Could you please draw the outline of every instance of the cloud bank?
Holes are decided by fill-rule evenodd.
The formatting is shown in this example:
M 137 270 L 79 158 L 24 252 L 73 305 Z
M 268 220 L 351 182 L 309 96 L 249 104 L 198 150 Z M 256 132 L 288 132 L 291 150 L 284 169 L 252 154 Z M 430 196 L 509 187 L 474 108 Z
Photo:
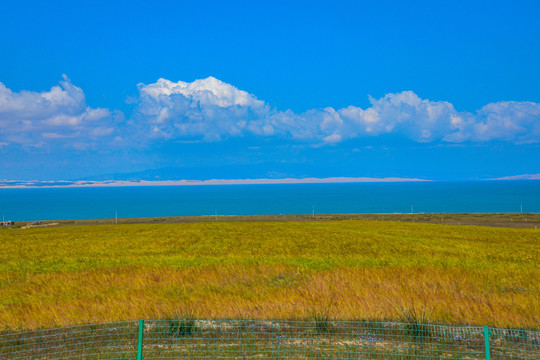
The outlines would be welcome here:
M 124 124 L 122 112 L 86 106 L 84 91 L 73 84 L 64 75 L 64 80 L 48 91 L 38 92 L 27 91 L 13 92 L 0 82 L 0 148 L 14 144 L 29 147 L 44 147 L 58 145 L 84 149 L 110 145 L 115 142 L 128 146 L 136 144 L 172 141 L 191 141 L 214 142 L 236 137 L 277 137 L 296 142 L 323 145 L 390 134 L 417 142 L 456 143 L 500 141 L 519 143 L 540 143 L 540 104 L 532 102 L 503 101 L 488 104 L 475 112 L 458 112 L 450 102 L 423 99 L 411 91 L 388 94 L 378 99 L 370 98 L 370 106 L 364 109 L 353 105 L 338 110 L 331 107 L 310 110 L 301 113 L 273 108 L 253 95 L 212 77 L 188 82 L 159 79 L 155 84 L 138 84 L 139 96 L 132 114 Z
M 122 118 L 122 114 L 103 108 L 91 108 L 86 105 L 85 96 L 82 89 L 72 84 L 65 74 L 59 85 L 53 87 L 48 91 L 39 92 L 29 91 L 13 92 L 0 82 L 0 143 L 5 146 L 12 144 L 38 148 L 54 144 L 58 144 L 79 149 L 87 149 L 105 141 L 110 141 L 116 130 L 117 121 Z
M 350 139 L 388 134 L 396 134 L 417 142 L 444 142 L 448 143 L 481 142 L 496 140 L 523 143 L 540 141 L 540 103 L 504 101 L 486 105 L 474 113 L 457 111 L 451 103 L 444 101 L 433 101 L 422 99 L 411 91 L 390 94 L 378 99 L 370 98 L 371 106 L 365 109 L 354 106 L 338 109 L 330 108 L 314 109 L 301 113 L 274 110 L 253 95 L 212 77 L 190 83 L 180 82 L 175 83 L 163 78 L 152 84 L 139 84 L 140 99 L 135 111 L 138 121 L 151 127 L 152 136 L 167 139 L 199 139 L 203 141 L 216 141 L 230 137 L 251 135 L 260 136 L 277 136 L 290 138 L 299 141 L 335 143 Z

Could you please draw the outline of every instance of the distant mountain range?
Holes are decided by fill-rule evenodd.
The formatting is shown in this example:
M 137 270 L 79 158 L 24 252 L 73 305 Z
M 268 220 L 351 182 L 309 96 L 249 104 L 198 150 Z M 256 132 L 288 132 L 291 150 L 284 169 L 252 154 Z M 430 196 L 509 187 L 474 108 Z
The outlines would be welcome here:
M 79 181 L 152 181 L 195 180 L 199 181 L 219 179 L 225 180 L 236 179 L 282 179 L 291 178 L 295 179 L 316 178 L 322 179 L 327 178 L 415 178 L 428 179 L 420 175 L 397 173 L 365 173 L 365 169 L 361 167 L 344 169 L 339 167 L 310 165 L 309 167 L 304 164 L 301 167 L 291 163 L 255 164 L 237 165 L 178 167 L 168 167 L 125 173 L 112 173 L 72 180 Z M 540 180 L 540 174 L 524 174 L 518 175 L 478 179 L 429 179 L 434 180 L 466 181 L 471 180 Z
M 0 188 L 34 188 L 57 187 L 100 187 L 123 186 L 178 186 L 201 185 L 243 185 L 266 184 L 299 184 L 332 183 L 349 183 L 372 182 L 409 182 L 428 181 L 428 180 L 409 178 L 373 178 L 361 177 L 357 178 L 351 177 L 332 177 L 330 178 L 304 178 L 300 179 L 294 178 L 272 179 L 222 179 L 200 180 L 115 180 L 93 181 L 48 181 L 26 180 L 0 180 Z
M 179 167 L 169 167 L 126 173 L 114 173 L 84 178 L 63 180 L 0 180 L 0 188 L 49 187 L 121 186 L 182 185 L 255 184 L 299 183 L 312 183 L 363 182 L 380 182 L 442 180 L 440 179 L 428 179 L 421 176 L 405 176 L 398 174 L 376 174 L 365 174 L 365 169 L 361 167 L 346 169 L 329 166 L 319 166 L 313 165 L 309 167 L 286 163 L 262 163 L 258 164 L 235 165 Z M 540 174 L 524 174 L 519 175 L 479 179 L 447 179 L 451 181 L 491 180 L 540 180 Z
M 494 180 L 540 180 L 540 174 L 523 174 L 525 175 L 519 175 L 502 177 L 491 179 Z
M 295 178 L 291 177 L 283 178 L 246 178 L 224 179 L 215 178 L 209 179 L 158 179 L 154 178 L 146 179 L 136 179 L 137 173 L 119 175 L 126 175 L 126 179 L 88 180 L 55 180 L 51 181 L 29 180 L 0 180 L 0 188 L 39 188 L 62 187 L 99 187 L 122 186 L 178 186 L 201 185 L 230 185 L 253 184 L 302 184 L 325 183 L 349 183 L 372 182 L 414 182 L 431 181 L 426 179 L 412 178 L 388 177 L 379 178 L 369 177 L 327 177 L 321 178 L 313 177 Z M 491 179 L 477 180 L 478 181 L 491 181 L 495 180 L 504 181 L 519 181 L 540 180 L 540 174 L 527 174 L 525 175 L 511 176 Z M 153 176 L 151 172 L 145 176 Z
M 201 180 L 224 179 L 272 179 L 295 178 L 299 179 L 308 177 L 317 178 L 342 177 L 388 177 L 386 176 L 398 177 L 398 174 L 367 174 L 363 173 L 362 169 L 348 169 L 344 171 L 343 168 L 327 166 L 306 166 L 304 163 L 301 167 L 297 165 L 288 163 L 286 164 L 276 163 L 272 164 L 264 163 L 255 164 L 237 165 L 178 167 L 168 167 L 128 173 L 116 173 L 106 174 L 78 179 L 74 180 L 93 181 L 118 180 L 125 181 L 135 181 L 144 180 L 149 181 L 172 180 Z

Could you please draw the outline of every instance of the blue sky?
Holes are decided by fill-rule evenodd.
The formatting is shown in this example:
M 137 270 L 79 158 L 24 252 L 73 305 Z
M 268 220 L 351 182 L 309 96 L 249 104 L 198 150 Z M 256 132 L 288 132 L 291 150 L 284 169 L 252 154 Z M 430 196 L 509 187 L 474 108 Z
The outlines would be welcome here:
M 536 1 L 437 1 L 319 2 L 315 1 L 187 2 L 36 2 L 0 2 L 0 153 L 2 160 L 0 179 L 103 179 L 108 177 L 201 178 L 342 176 L 363 177 L 415 177 L 444 180 L 477 179 L 540 173 L 540 21 L 540 4 Z

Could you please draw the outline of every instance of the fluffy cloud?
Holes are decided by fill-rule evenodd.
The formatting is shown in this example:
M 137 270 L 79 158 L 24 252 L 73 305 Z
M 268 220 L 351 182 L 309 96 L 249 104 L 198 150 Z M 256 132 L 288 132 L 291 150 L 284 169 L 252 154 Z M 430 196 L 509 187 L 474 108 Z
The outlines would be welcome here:
M 39 92 L 28 91 L 14 92 L 0 82 L 0 142 L 7 144 L 15 144 L 33 147 L 39 147 L 52 144 L 61 144 L 83 149 L 103 141 L 103 137 L 111 137 L 115 131 L 115 122 L 122 114 L 102 108 L 91 108 L 86 105 L 84 92 L 78 87 L 73 85 L 65 75 L 59 86 L 53 86 L 49 91 Z
M 540 104 L 531 102 L 526 102 L 504 101 L 505 102 L 492 103 L 483 107 L 478 111 L 477 120 L 468 125 L 473 128 L 468 130 L 465 135 L 469 135 L 473 140 L 480 141 L 487 141 L 497 139 L 527 143 L 536 142 L 540 141 Z
M 336 110 L 332 108 L 314 109 L 298 114 L 291 111 L 280 111 L 273 109 L 252 95 L 214 78 L 210 77 L 193 83 L 179 82 L 175 83 L 164 79 L 149 85 L 139 84 L 140 99 L 135 112 L 138 125 L 148 128 L 152 137 L 170 139 L 199 139 L 205 141 L 216 141 L 227 137 L 248 135 L 288 137 L 295 140 L 322 143 L 336 143 L 348 139 L 386 134 L 397 134 L 418 142 L 479 142 L 495 140 L 521 142 L 540 142 L 540 104 L 529 102 L 499 102 L 486 105 L 475 113 L 457 111 L 451 103 L 444 101 L 433 101 L 422 99 L 411 91 L 390 94 L 378 99 L 370 98 L 371 106 L 365 109 L 353 106 Z
M 258 100 L 252 95 L 212 77 L 188 83 L 179 81 L 175 83 L 165 79 L 159 79 L 156 83 L 147 85 L 139 84 L 140 100 L 134 116 L 137 120 L 138 125 L 150 126 L 149 134 L 153 137 L 174 138 L 201 138 L 207 141 L 215 141 L 227 136 L 236 136 L 248 132 L 265 133 L 264 126 L 259 130 L 259 121 L 269 116 L 269 109 L 263 102 Z
M 255 96 L 212 77 L 191 82 L 172 82 L 163 78 L 152 84 L 138 84 L 139 95 L 131 118 L 124 124 L 122 113 L 103 108 L 91 108 L 86 105 L 84 92 L 65 77 L 59 84 L 44 92 L 21 91 L 13 92 L 0 82 L 0 148 L 16 144 L 26 147 L 67 146 L 82 150 L 101 146 L 107 147 L 115 143 L 131 146 L 158 141 L 215 141 L 242 136 L 277 137 L 316 145 L 333 144 L 356 138 L 368 138 L 385 134 L 394 134 L 418 142 L 444 142 L 448 143 L 502 141 L 521 143 L 540 142 L 540 104 L 531 102 L 500 102 L 488 104 L 474 113 L 457 111 L 450 102 L 422 99 L 411 91 L 390 94 L 378 99 L 370 98 L 370 106 L 364 109 L 354 106 L 337 109 L 332 108 L 314 109 L 301 113 L 273 109 Z
M 443 101 L 437 102 L 423 100 L 411 91 L 406 91 L 395 94 L 387 94 L 384 98 L 377 99 L 369 98 L 372 106 L 365 110 L 352 106 L 339 110 L 340 115 L 350 126 L 351 136 L 370 135 L 377 135 L 387 133 L 398 133 L 416 141 L 431 141 L 437 139 L 453 131 L 452 119 L 458 115 L 452 104 Z

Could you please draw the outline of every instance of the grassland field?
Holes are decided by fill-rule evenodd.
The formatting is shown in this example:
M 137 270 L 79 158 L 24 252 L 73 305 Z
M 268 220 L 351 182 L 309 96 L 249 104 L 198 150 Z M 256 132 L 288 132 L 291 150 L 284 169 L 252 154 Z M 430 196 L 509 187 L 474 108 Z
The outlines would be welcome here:
M 540 229 L 436 224 L 399 221 L 329 220 L 325 221 L 289 221 L 211 222 L 67 226 L 25 229 L 3 229 L 0 233 L 0 329 L 7 332 L 79 324 L 139 319 L 157 319 L 182 314 L 205 318 L 305 319 L 324 313 L 336 319 L 350 320 L 401 319 L 412 311 L 425 314 L 429 322 L 535 329 L 540 328 Z

